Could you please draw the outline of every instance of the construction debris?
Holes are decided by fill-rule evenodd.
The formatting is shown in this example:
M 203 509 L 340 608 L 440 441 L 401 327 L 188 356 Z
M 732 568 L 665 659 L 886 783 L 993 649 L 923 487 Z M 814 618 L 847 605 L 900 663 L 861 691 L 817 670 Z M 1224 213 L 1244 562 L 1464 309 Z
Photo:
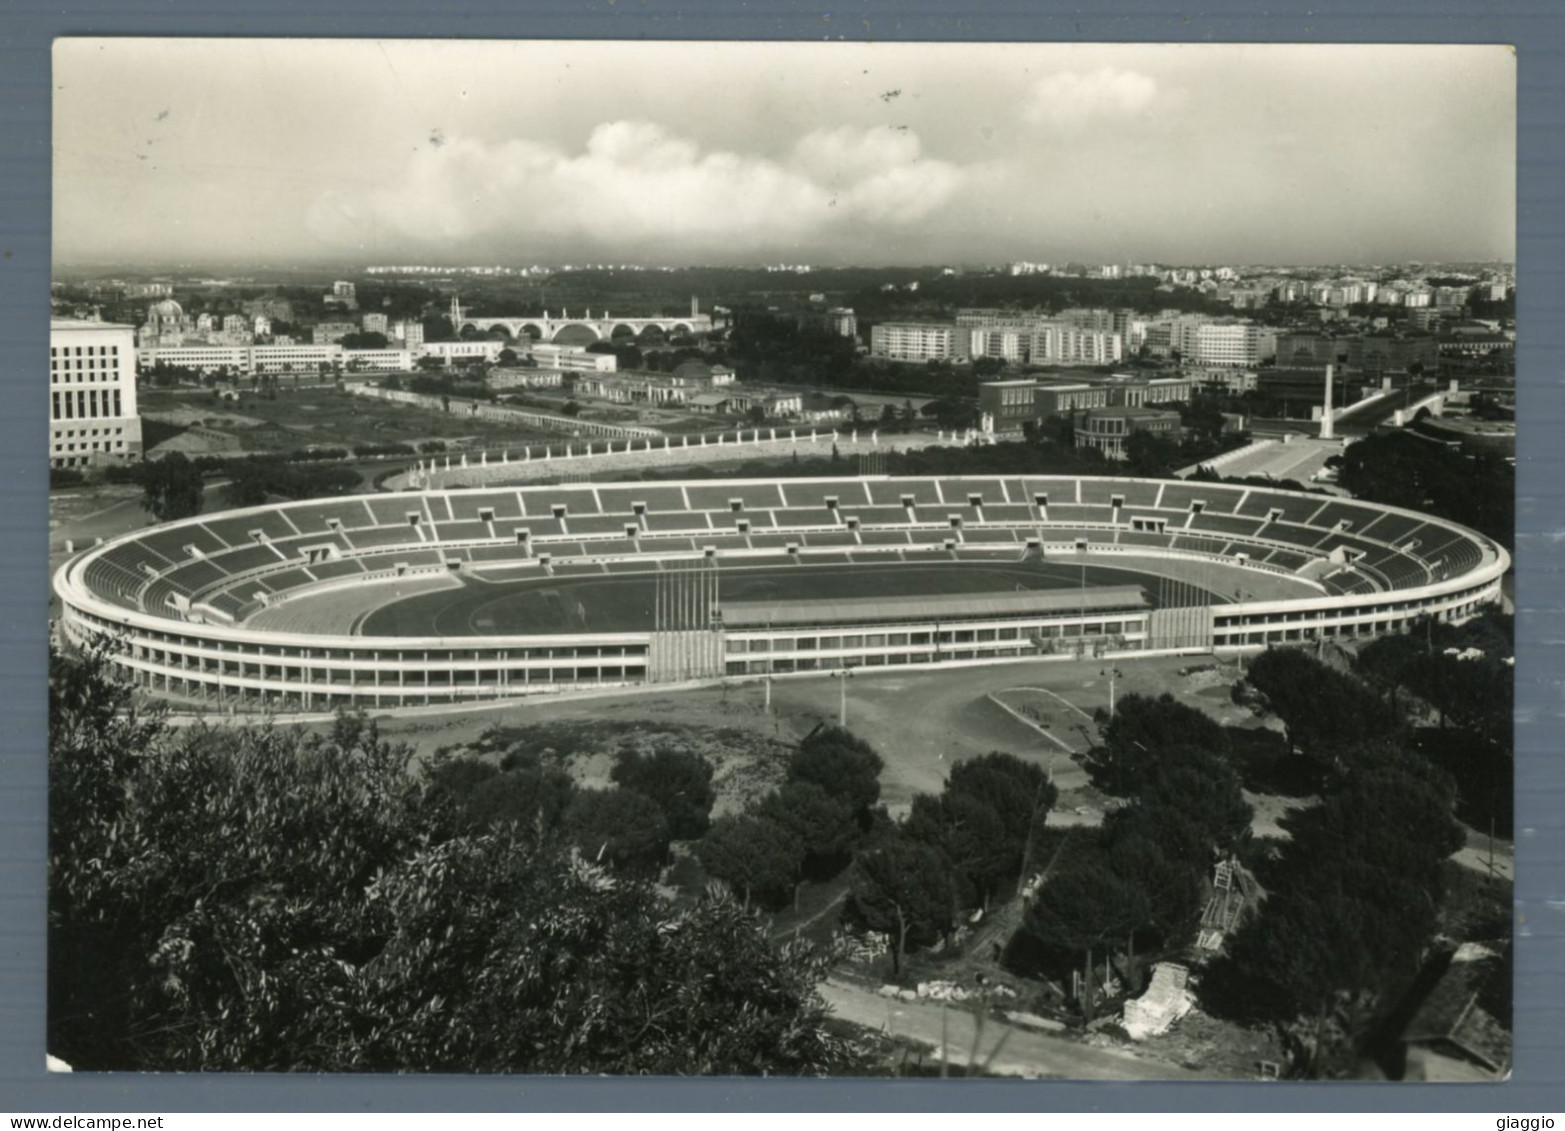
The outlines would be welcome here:
M 1158 963 L 1154 968 L 1149 986 L 1142 997 L 1126 1002 L 1123 1012 L 1122 1027 L 1133 1040 L 1141 1040 L 1164 1033 L 1193 1007 L 1193 1000 L 1188 989 L 1189 970 L 1185 966 L 1173 963 Z

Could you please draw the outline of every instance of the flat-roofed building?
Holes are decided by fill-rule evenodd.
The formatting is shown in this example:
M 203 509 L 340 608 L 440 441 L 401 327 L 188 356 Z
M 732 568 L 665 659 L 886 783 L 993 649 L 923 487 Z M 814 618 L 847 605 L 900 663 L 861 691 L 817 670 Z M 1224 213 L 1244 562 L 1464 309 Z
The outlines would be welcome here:
M 1146 408 L 1117 407 L 1090 410 L 1077 417 L 1074 431 L 1076 448 L 1094 448 L 1112 460 L 1126 459 L 1126 444 L 1130 436 L 1136 433 L 1146 433 L 1169 438 L 1179 438 L 1181 424 L 1179 415 L 1176 411 Z
M 410 351 L 403 349 L 349 349 L 343 351 L 342 358 L 345 366 L 350 368 L 404 371 L 411 371 L 413 367 L 413 356 Z
M 80 467 L 107 461 L 138 459 L 142 453 L 142 435 L 137 406 L 135 329 L 128 325 L 52 318 L 50 328 L 50 466 L 55 467 Z
M 559 388 L 563 387 L 564 373 L 560 368 L 540 368 L 534 369 L 501 367 L 491 368 L 487 376 L 487 383 L 493 389 L 526 388 Z
M 905 361 L 958 360 L 966 356 L 964 336 L 953 323 L 880 323 L 871 328 L 871 355 L 891 360 Z
M 448 366 L 454 361 L 467 360 L 495 361 L 505 347 L 502 341 L 482 340 L 429 343 L 425 342 L 417 351 L 420 356 L 437 358 Z
M 582 346 L 561 345 L 549 343 L 538 343 L 530 347 L 529 354 L 542 367 L 553 368 L 574 372 L 614 373 L 619 368 L 615 354 L 588 351 Z
M 313 344 L 320 345 L 335 344 L 340 343 L 343 338 L 358 332 L 359 327 L 352 322 L 322 322 L 311 328 L 311 339 Z

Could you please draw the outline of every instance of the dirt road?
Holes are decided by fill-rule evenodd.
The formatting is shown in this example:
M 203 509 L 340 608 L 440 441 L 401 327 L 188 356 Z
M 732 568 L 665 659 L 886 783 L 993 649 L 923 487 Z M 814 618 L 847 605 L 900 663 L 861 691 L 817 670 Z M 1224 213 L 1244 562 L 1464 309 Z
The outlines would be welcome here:
M 988 1070 L 998 1074 L 1038 1078 L 1094 1080 L 1195 1080 L 1207 1078 L 1183 1067 L 1113 1049 L 1093 1047 L 1074 1039 L 1052 1036 L 986 1018 L 981 1033 L 972 1013 L 962 1005 L 943 1006 L 937 1002 L 909 1002 L 886 998 L 868 990 L 831 979 L 819 989 L 838 1017 L 877 1032 L 918 1043 L 937 1052 L 945 1043 L 953 1063 L 982 1062 L 994 1054 Z

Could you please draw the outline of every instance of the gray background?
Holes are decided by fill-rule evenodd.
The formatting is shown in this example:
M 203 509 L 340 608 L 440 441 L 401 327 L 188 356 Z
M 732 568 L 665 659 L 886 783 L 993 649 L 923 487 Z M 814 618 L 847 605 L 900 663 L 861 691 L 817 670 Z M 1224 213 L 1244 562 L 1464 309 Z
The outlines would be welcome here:
M 1565 537 L 1565 459 L 1562 455 L 1565 267 L 1565 13 L 1558 0 L 1363 0 L 1270 0 L 1262 14 L 1250 0 L 1219 0 L 1198 10 L 1153 0 L 1116 10 L 1061 3 L 858 3 L 836 7 L 688 0 L 556 0 L 505 7 L 476 0 L 245 4 L 189 0 L 8 0 L 0 10 L 0 388 L 10 394 L 0 420 L 0 768 L 0 1111 L 24 1114 L 330 1110 L 348 1111 L 577 1109 L 1232 1110 L 1559 1112 L 1565 1105 L 1565 828 L 1562 753 L 1565 611 L 1559 548 Z M 57 1075 L 43 1073 L 46 633 L 46 334 L 50 264 L 50 42 L 72 34 L 117 35 L 530 38 L 1392 42 L 1511 43 L 1519 50 L 1518 249 L 1519 404 L 1517 560 L 1517 956 L 1515 1073 L 1506 1085 L 1146 1084 L 900 1081 L 644 1080 L 418 1077 Z

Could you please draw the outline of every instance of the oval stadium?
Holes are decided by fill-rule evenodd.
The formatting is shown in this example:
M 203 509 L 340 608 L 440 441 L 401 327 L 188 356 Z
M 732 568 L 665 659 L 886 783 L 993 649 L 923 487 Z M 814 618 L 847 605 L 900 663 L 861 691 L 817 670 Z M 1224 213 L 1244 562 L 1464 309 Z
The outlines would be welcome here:
M 77 555 L 55 575 L 65 636 L 79 644 L 104 633 L 121 640 L 113 659 L 144 690 L 176 702 L 295 711 L 457 704 L 589 688 L 890 667 L 1233 650 L 1402 630 L 1422 615 L 1459 621 L 1498 599 L 1509 555 L 1485 536 L 1442 519 L 1360 501 L 1235 484 L 1103 477 L 762 479 L 501 487 L 319 499 L 201 515 L 118 537 Z

